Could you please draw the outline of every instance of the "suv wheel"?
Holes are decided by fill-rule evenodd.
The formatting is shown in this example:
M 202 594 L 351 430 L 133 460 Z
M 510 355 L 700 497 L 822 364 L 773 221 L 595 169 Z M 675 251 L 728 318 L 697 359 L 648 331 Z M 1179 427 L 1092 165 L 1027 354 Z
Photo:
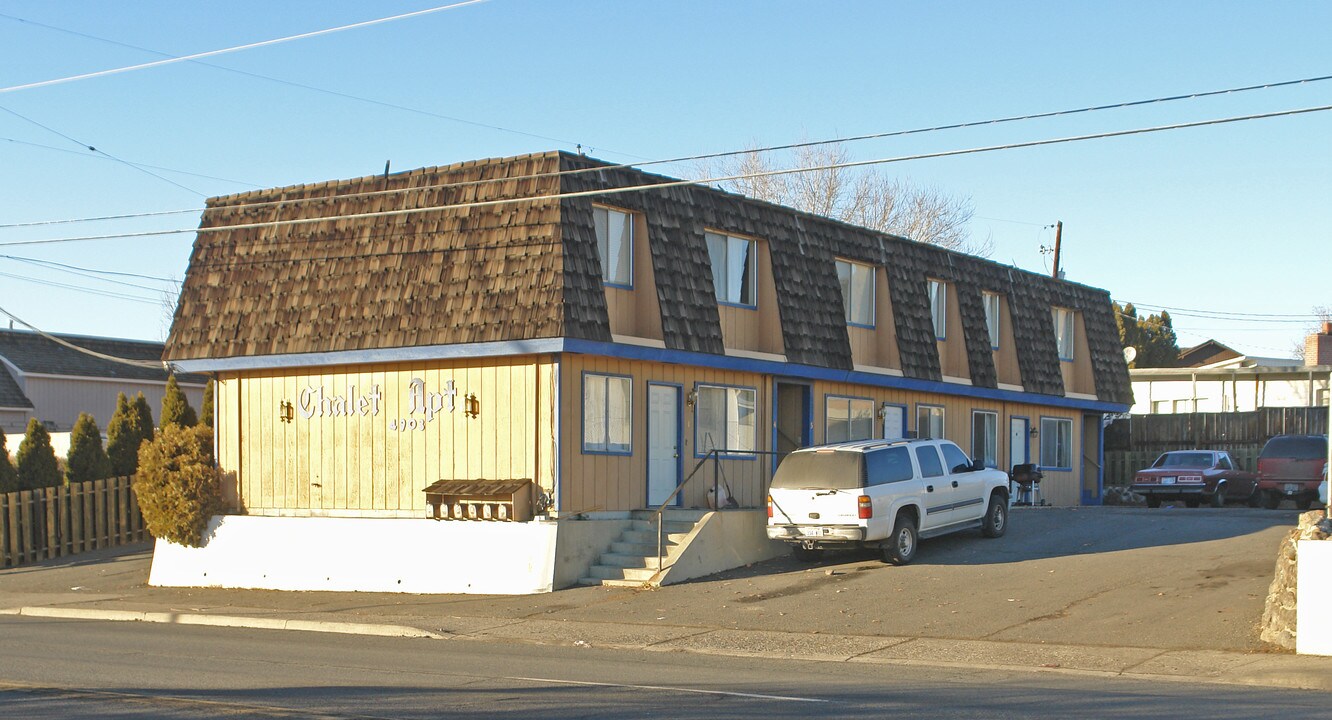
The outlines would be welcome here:
M 1264 496 L 1262 504 L 1265 509 L 1273 510 L 1277 509 L 1282 499 L 1280 495 L 1273 491 L 1267 491 Z
M 1295 505 L 1298 510 L 1303 511 L 1309 510 L 1313 503 L 1313 499 L 1306 497 L 1295 501 Z
M 918 542 L 917 528 L 914 520 L 907 513 L 899 513 L 896 519 L 892 536 L 883 545 L 884 561 L 894 565 L 906 565 L 913 560 L 917 550 Z
M 1006 500 L 1000 493 L 996 492 L 991 497 L 982 524 L 982 534 L 988 538 L 997 538 L 1003 536 L 1007 527 L 1007 518 L 1008 512 Z

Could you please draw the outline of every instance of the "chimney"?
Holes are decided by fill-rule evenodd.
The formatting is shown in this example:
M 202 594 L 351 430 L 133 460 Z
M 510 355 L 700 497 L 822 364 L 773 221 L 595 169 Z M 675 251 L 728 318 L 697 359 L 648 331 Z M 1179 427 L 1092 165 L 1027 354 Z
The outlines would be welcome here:
M 1332 365 L 1332 322 L 1323 322 L 1321 332 L 1311 334 L 1305 339 L 1304 362 L 1305 366 Z

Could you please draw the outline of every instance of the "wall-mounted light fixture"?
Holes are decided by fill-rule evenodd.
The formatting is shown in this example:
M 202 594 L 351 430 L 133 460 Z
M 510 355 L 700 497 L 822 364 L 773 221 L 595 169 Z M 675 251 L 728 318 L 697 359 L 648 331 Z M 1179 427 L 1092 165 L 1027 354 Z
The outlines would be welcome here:
M 279 404 L 279 421 L 288 423 L 292 422 L 294 418 L 294 406 L 290 401 L 282 400 Z
M 888 406 L 884 405 L 878 409 L 877 414 L 878 419 L 886 419 L 888 412 Z
M 474 393 L 469 393 L 464 399 L 465 406 L 464 413 L 467 417 L 474 418 L 479 417 L 480 409 L 479 400 Z
M 692 408 L 696 405 L 698 398 L 698 391 L 690 391 L 686 396 L 686 403 L 688 407 Z
M 1029 436 L 1034 439 L 1038 436 L 1038 429 L 1033 425 L 1029 430 Z

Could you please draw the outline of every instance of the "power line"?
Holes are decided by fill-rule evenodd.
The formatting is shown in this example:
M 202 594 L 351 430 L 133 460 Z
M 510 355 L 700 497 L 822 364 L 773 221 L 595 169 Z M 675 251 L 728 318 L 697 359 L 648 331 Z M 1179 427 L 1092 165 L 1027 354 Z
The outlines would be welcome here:
M 265 186 L 256 183 L 225 178 L 145 163 L 125 160 L 136 167 L 148 168 L 206 179 L 260 188 Z M 1 141 L 75 155 L 86 158 L 90 157 L 101 160 L 116 160 L 102 153 L 91 156 L 83 152 L 44 144 L 4 137 L 0 137 Z M 115 216 L 87 219 L 58 221 L 63 223 L 146 216 L 154 214 L 183 214 L 187 212 L 197 212 L 197 209 L 187 211 L 169 211 L 165 213 L 143 213 L 135 215 Z M 28 223 L 0 225 L 0 227 L 17 227 L 27 225 Z M 35 224 L 50 224 L 48 223 L 31 223 Z
M 5 277 L 40 285 L 88 293 L 106 297 L 150 304 L 159 304 L 161 301 L 132 294 L 101 290 L 47 280 L 43 280 L 9 273 L 0 272 L 0 277 Z
M 463 124 L 550 141 L 573 147 L 578 144 L 574 141 L 461 118 L 412 107 L 320 87 L 298 82 L 201 61 L 190 60 L 195 64 L 227 72 L 320 93 Z M 168 53 L 18 17 L 0 13 L 1 17 L 63 33 L 169 58 L 180 57 Z M 649 160 L 640 156 L 604 148 L 599 148 L 607 152 L 641 160 Z
M 463 7 L 489 1 L 487 0 L 463 0 L 462 2 L 386 17 L 252 43 L 182 56 L 175 56 L 151 62 L 48 80 L 0 88 L 0 94 L 43 87 L 144 69 L 278 44 L 415 17 Z
M 587 197 L 601 197 L 626 193 L 702 185 L 752 178 L 777 176 L 974 154 L 1128 136 L 1328 111 L 1332 105 L 1322 106 L 1151 127 L 1005 144 L 877 159 L 824 164 L 820 166 L 778 169 L 693 180 L 667 180 L 663 182 L 523 197 L 469 202 L 414 208 L 300 218 L 187 229 L 106 234 L 0 243 L 0 247 L 171 235 L 196 232 L 200 234 L 212 232 L 297 225 L 339 220 L 411 215 L 442 210 L 486 207 Z M 437 188 L 431 185 L 404 191 L 422 191 Z M 338 196 L 316 198 L 325 202 Z M 519 178 L 503 178 L 510 182 Z
M 93 153 L 98 154 L 181 189 L 202 197 L 207 197 L 204 193 L 169 179 L 140 166 L 112 155 L 89 144 L 74 138 L 51 127 L 0 105 L 0 110 L 41 128 L 60 137 L 84 148 Z
M 600 165 L 595 167 L 471 181 L 462 181 L 422 187 L 352 193 L 338 196 L 342 198 L 367 197 L 522 180 L 549 178 L 703 160 L 756 152 L 763 153 L 781 150 L 908 135 L 1066 115 L 1236 93 L 1332 80 L 1332 75 L 1308 78 L 1118 103 L 921 128 L 883 132 L 837 139 L 822 140 L 686 156 L 627 164 Z M 136 217 L 132 215 L 118 215 L 15 224 L 0 224 L 0 228 L 95 221 Z M 321 201 L 329 199 L 321 197 L 233 204 L 229 208 L 248 208 Z M 208 208 L 192 208 L 143 214 L 143 216 L 200 212 Z M 703 179 L 691 181 L 700 184 L 716 180 Z M 1184 125 L 1162 128 L 1188 127 Z M 752 176 L 740 175 L 738 179 Z M 1251 116 L 1247 119 L 1266 116 Z
M 171 365 L 165 361 L 151 361 L 122 358 L 105 354 L 76 345 L 56 336 L 46 332 L 30 324 L 0 306 L 0 312 L 16 322 L 43 337 L 69 349 L 108 361 L 134 366 L 165 370 L 170 373 L 174 370 Z
M 1139 308 L 1158 309 L 1172 312 L 1191 313 L 1201 313 L 1215 316 L 1219 319 L 1229 319 L 1224 316 L 1238 316 L 1233 319 L 1252 318 L 1310 318 L 1317 317 L 1316 313 L 1256 313 L 1221 311 L 1201 309 L 1193 309 L 1146 303 L 1138 303 L 1131 301 L 1126 301 L 1121 304 L 1131 304 Z
M 0 255 L 0 258 L 40 265 L 70 269 L 99 274 L 129 277 L 180 284 L 179 280 L 172 278 L 127 272 L 91 269 L 42 259 L 8 255 Z
M 109 278 L 99 277 L 99 274 L 122 274 L 103 271 L 92 270 L 51 262 L 5 255 L 0 255 L 0 258 L 8 259 L 92 279 L 97 281 L 156 292 L 166 292 L 163 288 L 150 286 Z

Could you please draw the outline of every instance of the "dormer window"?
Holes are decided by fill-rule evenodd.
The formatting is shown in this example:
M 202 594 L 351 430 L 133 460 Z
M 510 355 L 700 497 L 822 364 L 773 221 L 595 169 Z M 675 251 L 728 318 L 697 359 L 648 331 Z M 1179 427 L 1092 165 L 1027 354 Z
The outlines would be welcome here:
M 871 266 L 844 260 L 836 260 L 836 270 L 841 288 L 846 321 L 848 325 L 874 328 L 875 318 L 874 312 L 875 298 L 875 269 Z
M 1056 307 L 1052 309 L 1055 336 L 1059 358 L 1063 361 L 1074 361 L 1074 333 L 1075 323 L 1074 310 Z
M 756 308 L 756 241 L 709 231 L 705 233 L 717 302 Z
M 595 228 L 604 284 L 632 289 L 632 281 L 633 214 L 607 207 L 594 206 L 593 211 Z
M 946 306 L 947 294 L 947 284 L 940 280 L 928 279 L 928 289 L 932 320 L 936 340 L 941 341 L 946 340 L 946 328 L 947 310 Z
M 1000 319 L 1001 297 L 998 293 L 982 292 L 982 300 L 990 345 L 993 350 L 998 350 L 1000 346 Z

